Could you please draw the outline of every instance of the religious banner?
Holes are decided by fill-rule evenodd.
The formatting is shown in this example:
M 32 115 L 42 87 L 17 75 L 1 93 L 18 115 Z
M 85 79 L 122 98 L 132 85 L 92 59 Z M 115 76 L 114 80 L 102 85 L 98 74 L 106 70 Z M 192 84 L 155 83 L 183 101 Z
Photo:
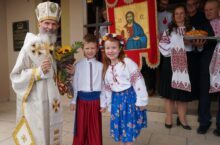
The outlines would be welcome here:
M 149 67 L 154 68 L 158 66 L 160 58 L 159 51 L 157 45 L 157 27 L 156 20 L 157 22 L 156 11 L 156 0 L 106 0 L 107 9 L 109 22 L 113 24 L 109 27 L 109 33 L 116 33 L 123 36 L 126 41 L 126 46 L 125 51 L 126 55 L 132 59 L 141 67 L 142 65 L 142 57 L 144 57 Z

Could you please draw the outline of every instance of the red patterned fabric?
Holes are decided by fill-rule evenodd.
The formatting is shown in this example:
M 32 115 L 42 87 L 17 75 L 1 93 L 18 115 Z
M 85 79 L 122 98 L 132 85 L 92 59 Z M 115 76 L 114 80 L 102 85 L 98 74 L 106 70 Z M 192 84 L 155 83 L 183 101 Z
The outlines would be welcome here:
M 131 80 L 130 81 L 133 86 L 137 81 L 138 80 L 142 78 L 143 78 L 143 77 L 140 71 L 138 70 L 134 71 L 136 72 L 131 73 L 131 77 L 130 75 Z
M 178 39 L 180 39 L 176 45 L 176 47 L 171 49 L 171 64 L 173 75 L 172 80 L 172 84 L 170 85 L 174 88 L 179 89 L 185 91 L 191 92 L 191 84 L 189 79 L 188 68 L 187 58 L 186 51 L 184 47 L 187 47 L 184 45 L 183 38 L 183 37 L 185 33 L 185 27 L 180 27 L 176 29 L 177 35 L 176 37 L 181 37 Z M 181 77 L 183 78 L 178 78 Z
M 87 101 L 78 99 L 77 102 L 77 112 L 76 116 L 77 128 L 76 133 L 74 136 L 73 144 L 71 145 L 102 145 L 102 130 L 101 125 L 102 123 L 100 109 L 100 102 L 99 100 Z
M 216 18 L 218 19 L 215 19 L 210 22 L 212 27 L 215 34 L 215 36 L 220 37 L 220 18 Z
M 217 45 L 214 51 L 210 65 L 210 88 L 209 92 L 211 93 L 220 92 L 220 44 L 217 44 Z M 220 37 L 220 18 L 216 18 L 218 19 L 215 19 L 210 22 L 212 27 L 215 34 L 215 36 Z
M 190 82 L 185 80 L 181 81 L 177 81 L 181 79 L 178 78 L 175 78 L 176 76 L 176 74 L 182 74 L 183 76 L 187 75 L 188 80 L 189 79 L 188 70 L 187 57 L 185 49 L 181 48 L 175 48 L 171 49 L 171 64 L 173 75 L 172 80 L 172 84 L 170 85 L 174 88 L 190 92 L 191 90 L 191 84 Z M 182 76 L 178 75 L 177 76 L 181 77 Z
M 170 40 L 168 36 L 162 36 L 160 42 L 161 43 L 170 43 Z
M 107 2 L 111 4 L 115 2 L 117 0 L 106 0 Z
M 214 86 L 210 86 L 210 88 L 209 93 L 213 93 L 220 92 L 220 87 L 218 83 L 215 83 L 215 88 Z
M 172 70 L 174 71 L 178 71 L 183 72 L 187 71 L 187 66 L 188 68 L 187 62 L 187 58 L 185 50 L 182 48 L 178 49 L 172 49 L 172 55 L 171 59 L 172 63 Z
M 115 65 L 112 65 L 111 67 L 111 71 L 113 78 L 114 82 L 118 84 L 120 84 L 117 79 L 118 75 L 116 74 L 116 70 L 114 68 Z
M 111 88 L 110 84 L 104 84 L 104 90 L 107 91 L 111 92 Z
M 211 93 L 220 92 L 220 44 L 218 44 L 215 49 L 214 51 L 210 65 L 210 88 L 209 92 Z
M 191 85 L 187 83 L 183 84 L 183 82 L 178 82 L 180 83 L 174 82 L 173 81 L 171 85 L 174 89 L 175 88 L 182 90 L 191 91 Z
M 210 65 L 210 73 L 214 75 L 217 75 L 218 71 L 219 73 L 220 63 L 220 57 L 217 55 L 220 55 L 220 49 L 215 49 L 215 51 L 214 51 L 212 59 Z

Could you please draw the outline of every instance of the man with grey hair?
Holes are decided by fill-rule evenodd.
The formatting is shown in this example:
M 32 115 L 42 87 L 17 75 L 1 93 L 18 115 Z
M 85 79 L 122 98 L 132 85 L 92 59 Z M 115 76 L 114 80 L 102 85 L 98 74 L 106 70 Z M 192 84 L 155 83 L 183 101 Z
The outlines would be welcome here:
M 201 48 L 200 52 L 199 65 L 198 77 L 199 83 L 198 82 L 199 88 L 199 106 L 198 110 L 199 118 L 199 127 L 196 131 L 200 134 L 205 134 L 209 128 L 211 124 L 211 115 L 210 111 L 211 103 L 211 93 L 218 96 L 218 110 L 216 118 L 216 128 L 213 133 L 217 136 L 220 136 L 220 95 L 220 83 L 219 79 L 220 75 L 220 68 L 218 65 L 220 64 L 219 59 L 220 61 L 218 52 L 220 48 L 216 47 L 220 47 L 215 40 L 207 40 L 207 41 L 204 45 L 204 41 L 200 47 Z M 208 32 L 208 36 L 213 36 L 220 37 L 220 23 L 219 10 L 220 6 L 218 0 L 209 0 L 204 4 L 204 9 L 205 15 L 208 20 L 208 22 L 199 28 Z M 199 45 L 198 43 L 197 46 Z M 216 80 L 217 77 L 217 82 Z
M 37 35 L 31 33 L 27 33 L 23 46 L 19 54 L 15 65 L 10 75 L 12 86 L 17 96 L 17 117 L 16 115 L 17 122 L 25 118 L 27 123 L 29 127 L 29 136 L 32 136 L 32 143 L 36 145 L 48 145 L 61 144 L 62 130 L 62 124 L 63 120 L 62 115 L 61 100 L 57 85 L 56 76 L 56 64 L 52 56 L 52 52 L 56 41 L 57 32 L 61 11 L 59 5 L 55 3 L 51 2 L 45 2 L 38 4 L 36 9 L 36 13 L 39 24 L 39 34 Z M 20 140 L 20 144 L 24 144 L 27 140 L 27 136 L 22 136 L 22 140 Z M 19 130 L 18 133 L 14 135 L 15 141 L 19 142 Z M 18 130 L 20 128 L 15 128 Z

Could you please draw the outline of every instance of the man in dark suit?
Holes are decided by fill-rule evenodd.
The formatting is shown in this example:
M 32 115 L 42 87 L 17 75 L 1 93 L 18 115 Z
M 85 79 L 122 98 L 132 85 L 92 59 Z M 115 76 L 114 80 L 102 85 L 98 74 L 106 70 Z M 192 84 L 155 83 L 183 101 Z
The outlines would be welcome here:
M 209 128 L 211 124 L 211 115 L 210 111 L 211 101 L 211 97 L 209 93 L 210 85 L 210 77 L 209 68 L 213 53 L 216 46 L 217 42 L 216 40 L 207 40 L 205 44 L 200 43 L 200 44 L 204 45 L 197 50 L 200 51 L 199 62 L 199 75 L 198 73 L 199 80 L 199 84 L 198 82 L 199 88 L 199 106 L 198 110 L 199 120 L 199 126 L 197 130 L 198 135 L 199 134 L 205 134 Z M 215 20 L 220 21 L 218 12 L 219 10 L 219 4 L 218 0 L 208 0 L 205 4 L 204 9 L 206 17 L 209 21 L 203 25 L 199 28 L 208 32 L 208 36 L 217 36 L 217 29 L 219 26 L 216 27 L 215 25 L 220 23 L 216 23 L 214 26 L 213 21 Z M 214 131 L 215 136 L 220 136 L 220 109 L 218 112 L 216 125 L 217 127 Z M 196 48 L 199 48 L 199 44 L 198 47 Z
M 189 15 L 190 23 L 193 27 L 197 29 L 200 25 L 206 22 L 207 20 L 203 11 L 199 10 L 199 4 L 198 0 L 187 0 L 186 3 L 186 5 L 187 11 Z
M 199 72 L 199 71 L 198 67 L 200 63 L 199 60 L 200 55 L 197 50 L 196 48 L 195 50 L 197 51 L 193 51 L 193 52 L 187 54 L 188 64 L 189 70 L 189 74 L 191 85 L 191 91 L 193 98 L 193 99 L 197 99 L 199 96 L 199 77 L 197 77 Z M 207 20 L 203 11 L 198 10 L 199 4 L 198 0 L 187 0 L 186 3 L 186 5 L 187 11 L 189 15 L 190 25 L 196 29 L 197 29 L 203 24 L 206 22 L 207 22 Z

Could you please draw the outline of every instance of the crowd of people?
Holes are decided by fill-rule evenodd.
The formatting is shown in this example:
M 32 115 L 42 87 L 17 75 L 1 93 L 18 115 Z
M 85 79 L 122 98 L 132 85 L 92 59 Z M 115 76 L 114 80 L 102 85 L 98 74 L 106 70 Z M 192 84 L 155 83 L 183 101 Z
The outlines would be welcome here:
M 211 103 L 211 97 L 215 96 L 219 97 L 219 83 L 216 83 L 217 76 L 219 76 L 219 72 L 215 71 L 220 69 L 215 64 L 219 62 L 216 50 L 220 50 L 216 40 L 200 39 L 187 40 L 184 36 L 186 32 L 197 29 L 206 31 L 210 37 L 211 36 L 219 37 L 219 31 L 220 21 L 219 14 L 220 6 L 218 0 L 209 0 L 204 3 L 204 9 L 201 10 L 199 6 L 199 0 L 187 0 L 185 4 L 177 4 L 171 12 L 167 11 L 169 4 L 169 0 L 160 0 L 158 4 L 160 8 L 158 20 L 159 34 L 159 49 L 162 55 L 162 59 L 160 69 L 160 74 L 159 95 L 165 98 L 165 108 L 166 112 L 165 125 L 166 128 L 171 128 L 173 124 L 172 117 L 175 105 L 177 108 L 178 116 L 177 121 L 177 125 L 181 125 L 185 129 L 190 130 L 191 128 L 188 124 L 186 119 L 187 109 L 187 103 L 194 100 L 199 100 L 198 111 L 198 118 L 199 126 L 197 130 L 197 134 L 205 134 L 208 130 L 211 124 L 211 115 L 210 111 Z M 216 128 L 213 133 L 217 136 L 220 136 L 220 100 L 218 97 L 218 107 L 219 107 L 216 118 Z M 171 22 L 164 23 L 164 18 Z M 162 31 L 161 28 L 165 28 Z
M 65 69 L 68 74 L 72 76 L 74 92 L 74 97 L 71 101 L 70 105 L 70 109 L 75 111 L 75 123 L 73 131 L 73 145 L 102 145 L 102 121 L 101 114 L 107 110 L 110 112 L 110 134 L 115 141 L 122 145 L 132 145 L 140 134 L 142 129 L 147 127 L 147 114 L 148 94 L 146 85 L 143 77 L 136 63 L 125 55 L 126 42 L 122 36 L 114 33 L 106 33 L 102 37 L 98 44 L 97 37 L 91 34 L 86 34 L 83 39 L 83 51 L 84 57 L 78 61 L 73 65 L 68 64 Z M 209 36 L 213 36 L 220 37 L 220 21 L 219 14 L 220 4 L 218 0 L 209 0 L 204 3 L 204 9 L 200 9 L 198 0 L 187 0 L 185 4 L 181 4 L 175 5 L 171 12 L 168 10 L 169 4 L 169 0 L 158 0 L 158 18 L 159 42 L 158 46 L 162 56 L 161 63 L 159 70 L 160 74 L 159 93 L 165 100 L 165 106 L 166 116 L 164 126 L 169 129 L 173 127 L 173 113 L 176 106 L 178 116 L 176 120 L 177 125 L 187 130 L 192 130 L 186 119 L 188 102 L 199 99 L 198 114 L 199 127 L 196 132 L 200 134 L 205 134 L 211 125 L 211 115 L 210 110 L 211 98 L 213 95 L 219 97 L 220 87 L 220 46 L 216 40 L 197 39 L 189 40 L 184 37 L 186 32 L 197 29 L 207 31 Z M 36 9 L 36 13 L 39 24 L 39 34 L 28 33 L 25 39 L 24 44 L 20 52 L 15 65 L 10 75 L 13 88 L 17 95 L 17 122 L 24 116 L 28 123 L 36 145 L 44 145 L 61 144 L 62 128 L 62 104 L 56 79 L 57 65 L 51 52 L 56 42 L 56 38 L 61 12 L 58 4 L 51 2 L 43 2 L 38 5 Z M 216 118 L 216 128 L 213 133 L 217 136 L 220 136 L 220 100 L 218 97 L 218 112 Z M 103 47 L 104 52 L 102 60 L 102 63 L 96 60 L 99 45 Z

